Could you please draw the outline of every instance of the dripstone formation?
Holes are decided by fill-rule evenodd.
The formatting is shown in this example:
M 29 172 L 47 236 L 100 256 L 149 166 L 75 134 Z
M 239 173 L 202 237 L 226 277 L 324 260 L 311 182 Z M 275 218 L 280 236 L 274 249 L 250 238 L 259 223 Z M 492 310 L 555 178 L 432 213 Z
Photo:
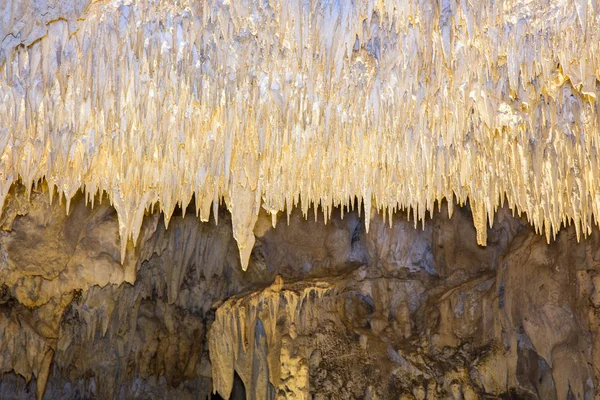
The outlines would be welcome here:
M 600 253 L 600 152 L 600 4 L 593 0 L 0 0 L 0 399 L 206 399 L 472 399 L 479 398 L 600 399 Z
M 458 208 L 449 220 L 445 205 L 426 220 L 424 229 L 415 229 L 405 214 L 394 214 L 392 227 L 376 212 L 371 213 L 369 234 L 364 229 L 364 213 L 333 211 L 327 226 L 321 218 L 305 220 L 298 208 L 290 213 L 290 221 L 273 228 L 268 214 L 260 214 L 247 272 L 240 268 L 239 253 L 232 231 L 230 213 L 220 208 L 218 221 L 201 222 L 177 209 L 167 229 L 160 213 L 144 215 L 138 246 L 128 248 L 124 264 L 120 262 L 118 217 L 105 198 L 90 209 L 81 193 L 74 197 L 67 217 L 64 204 L 50 203 L 45 183 L 28 195 L 23 186 L 13 186 L 6 199 L 0 236 L 1 289 L 0 340 L 0 399 L 148 399 L 152 398 L 227 399 L 475 399 L 479 398 L 594 399 L 599 388 L 600 348 L 600 233 L 578 243 L 574 227 L 562 230 L 550 245 L 523 219 L 515 218 L 506 208 L 499 210 L 486 247 L 478 246 L 469 207 Z
M 473 2 L 469 0 L 312 0 L 168 0 L 2 0 L 0 10 L 0 205 L 13 182 L 22 181 L 28 189 L 42 178 L 69 203 L 78 190 L 89 200 L 106 193 L 118 214 L 121 258 L 124 263 L 127 241 L 138 243 L 144 212 L 157 206 L 167 225 L 176 207 L 186 209 L 194 196 L 195 213 L 203 221 L 223 202 L 229 211 L 242 266 L 246 268 L 255 239 L 253 232 L 261 209 L 273 216 L 300 206 L 305 215 L 311 205 L 320 206 L 327 221 L 334 207 L 350 207 L 355 200 L 365 203 L 366 224 L 373 207 L 387 214 L 406 209 L 421 221 L 437 202 L 470 204 L 479 245 L 486 245 L 487 226 L 504 204 L 522 214 L 549 242 L 563 226 L 574 224 L 578 238 L 589 234 L 600 219 L 600 197 L 598 79 L 600 72 L 600 11 L 596 0 L 505 0 Z

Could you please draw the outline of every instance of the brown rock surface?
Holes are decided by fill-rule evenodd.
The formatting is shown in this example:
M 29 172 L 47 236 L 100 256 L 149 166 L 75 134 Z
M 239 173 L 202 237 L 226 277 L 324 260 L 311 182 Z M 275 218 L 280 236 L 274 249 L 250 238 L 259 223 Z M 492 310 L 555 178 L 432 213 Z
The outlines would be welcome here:
M 121 265 L 117 215 L 106 199 L 90 208 L 80 194 L 71 201 L 69 216 L 56 198 L 51 204 L 44 184 L 27 196 L 23 187 L 14 186 L 7 197 L 0 236 L 0 399 L 158 398 L 341 399 L 470 399 L 483 398 L 594 399 L 600 383 L 600 236 L 596 234 L 577 244 L 575 229 L 564 229 L 550 245 L 523 220 L 513 217 L 507 209 L 499 210 L 486 247 L 478 246 L 468 207 L 458 208 L 449 219 L 444 207 L 417 230 L 403 213 L 394 214 L 392 226 L 373 210 L 368 234 L 357 212 L 333 212 L 331 220 L 305 220 L 297 209 L 291 213 L 289 225 L 282 219 L 274 229 L 268 215 L 260 213 L 248 270 L 242 271 L 229 213 L 221 208 L 218 223 L 201 221 L 178 210 L 166 229 L 160 214 L 146 213 L 139 240 Z

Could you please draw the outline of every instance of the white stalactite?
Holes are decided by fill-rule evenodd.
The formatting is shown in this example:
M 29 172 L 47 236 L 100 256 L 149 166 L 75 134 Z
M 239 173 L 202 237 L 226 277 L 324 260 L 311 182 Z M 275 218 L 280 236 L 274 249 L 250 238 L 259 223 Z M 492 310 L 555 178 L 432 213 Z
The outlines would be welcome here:
M 69 200 L 81 188 L 91 199 L 96 192 L 107 192 L 118 211 L 122 241 L 136 240 L 144 211 L 158 202 L 167 222 L 178 203 L 186 207 L 194 193 L 199 216 L 204 220 L 222 198 L 231 210 L 243 265 L 247 262 L 252 242 L 252 227 L 261 206 L 275 213 L 299 204 L 319 203 L 326 214 L 335 206 L 350 207 L 354 195 L 378 209 L 412 208 L 418 221 L 441 200 L 471 202 L 480 244 L 485 244 L 486 226 L 505 197 L 511 209 L 526 213 L 530 222 L 550 240 L 564 224 L 574 222 L 578 234 L 588 235 L 600 219 L 599 119 L 598 102 L 600 19 L 597 3 L 578 0 L 410 1 L 277 0 L 131 1 L 50 0 L 46 3 L 6 0 L 0 3 L 0 205 L 13 182 L 20 180 L 29 186 L 43 178 Z

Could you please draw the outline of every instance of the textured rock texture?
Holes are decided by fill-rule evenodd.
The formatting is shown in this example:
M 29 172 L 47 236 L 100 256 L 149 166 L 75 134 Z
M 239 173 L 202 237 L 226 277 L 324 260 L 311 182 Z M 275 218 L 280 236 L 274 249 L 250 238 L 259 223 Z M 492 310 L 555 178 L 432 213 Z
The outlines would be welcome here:
M 597 0 L 136 0 L 0 0 L 0 398 L 271 398 L 483 398 L 593 399 L 600 385 L 600 279 L 598 234 L 586 239 L 600 222 L 600 51 L 600 9 Z
M 155 399 L 247 398 L 252 399 L 474 399 L 478 398 L 595 399 L 600 383 L 600 234 L 577 243 L 575 228 L 564 229 L 550 246 L 523 220 L 512 216 L 505 208 L 499 210 L 486 247 L 477 246 L 469 207 L 457 208 L 449 219 L 444 205 L 418 230 L 405 214 L 394 214 L 392 226 L 374 211 L 367 234 L 357 210 L 343 215 L 336 209 L 326 225 L 318 212 L 316 221 L 304 219 L 299 209 L 291 212 L 290 221 L 271 228 L 271 216 L 260 213 L 254 233 L 258 237 L 250 255 L 248 271 L 242 271 L 228 211 L 219 209 L 219 223 L 202 223 L 177 209 L 166 230 L 161 214 L 145 213 L 137 247 L 128 249 L 124 264 L 120 262 L 118 219 L 114 208 L 96 198 L 93 210 L 79 193 L 73 198 L 67 217 L 64 203 L 50 202 L 45 183 L 28 194 L 24 187 L 15 185 L 8 194 L 0 227 L 0 399 Z

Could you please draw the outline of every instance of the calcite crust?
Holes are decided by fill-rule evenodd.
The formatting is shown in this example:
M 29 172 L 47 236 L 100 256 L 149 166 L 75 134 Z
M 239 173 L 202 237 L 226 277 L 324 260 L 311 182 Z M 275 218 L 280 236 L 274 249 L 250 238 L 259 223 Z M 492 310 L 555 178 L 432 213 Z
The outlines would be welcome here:
M 204 222 L 223 199 L 233 216 L 233 227 L 244 269 L 254 242 L 253 229 L 261 206 L 275 215 L 300 204 L 306 214 L 310 204 L 320 205 L 327 219 L 333 206 L 351 207 L 357 199 L 364 204 L 367 224 L 372 207 L 388 214 L 399 208 L 411 209 L 416 223 L 439 202 L 471 204 L 479 244 L 486 244 L 487 223 L 505 200 L 513 211 L 524 214 L 549 241 L 563 225 L 574 223 L 578 235 L 587 235 L 600 218 L 598 139 L 599 10 L 596 0 L 509 0 L 486 2 L 463 0 L 423 1 L 367 0 L 363 1 L 219 0 L 162 2 L 149 0 L 49 0 L 45 2 L 5 0 L 0 3 L 0 208 L 11 185 L 19 180 L 29 187 L 43 179 L 68 202 L 81 189 L 92 203 L 96 193 L 107 193 L 118 213 L 122 260 L 129 240 L 137 242 L 144 212 L 157 204 L 168 222 L 178 204 L 184 211 L 194 195 L 198 215 Z

